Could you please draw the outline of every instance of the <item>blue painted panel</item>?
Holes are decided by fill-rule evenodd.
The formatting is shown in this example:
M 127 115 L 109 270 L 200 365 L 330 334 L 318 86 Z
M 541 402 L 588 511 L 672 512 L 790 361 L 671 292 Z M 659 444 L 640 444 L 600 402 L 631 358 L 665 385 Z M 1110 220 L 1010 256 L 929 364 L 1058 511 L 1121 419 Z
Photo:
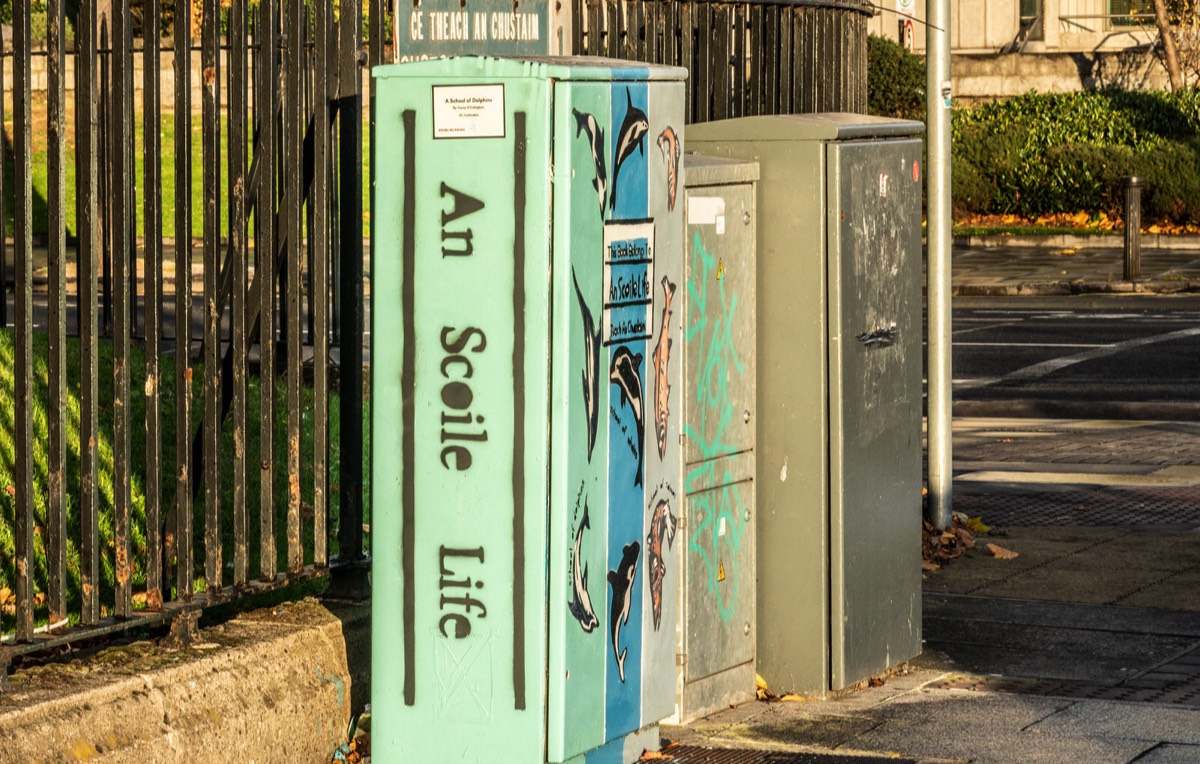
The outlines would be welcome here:
M 605 340 L 609 345 L 610 416 L 608 596 L 610 644 L 606 672 L 606 705 L 605 738 L 610 740 L 639 729 L 642 722 L 642 659 L 643 603 L 644 485 L 646 413 L 647 341 L 651 303 L 622 307 L 620 298 L 617 306 L 605 308 Z M 654 223 L 646 220 L 648 208 L 646 166 L 648 89 L 645 83 L 618 83 L 612 87 L 611 157 L 613 166 L 610 197 L 611 219 L 605 230 L 606 285 L 614 285 L 622 274 L 636 283 L 652 283 Z M 614 320 L 640 309 L 642 331 Z

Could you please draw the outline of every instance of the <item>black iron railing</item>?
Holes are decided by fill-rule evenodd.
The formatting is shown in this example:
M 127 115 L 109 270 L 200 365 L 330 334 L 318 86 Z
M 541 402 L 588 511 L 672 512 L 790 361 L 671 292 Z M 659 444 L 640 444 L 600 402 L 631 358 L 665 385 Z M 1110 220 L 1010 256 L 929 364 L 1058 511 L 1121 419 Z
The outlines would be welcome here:
M 687 85 L 688 122 L 699 122 L 752 115 L 843 111 L 865 113 L 867 104 L 866 76 L 867 23 L 874 11 L 871 3 L 858 0 L 646 0 L 640 3 L 623 0 L 573 0 L 575 52 L 582 55 L 599 55 L 686 67 L 690 70 Z
M 335 21 L 331 3 L 285 0 L 198 3 L 201 34 L 193 41 L 187 23 L 178 23 L 167 46 L 160 45 L 159 3 L 145 3 L 142 39 L 134 43 L 127 0 L 113 0 L 111 18 L 97 18 L 95 0 L 81 0 L 74 25 L 74 99 L 67 109 L 65 0 L 47 0 L 47 38 L 31 40 L 29 3 L 13 3 L 13 45 L 0 59 L 12 72 L 13 129 L 0 146 L 0 170 L 9 169 L 16 188 L 0 190 L 12 203 L 12 242 L 0 256 L 0 349 L 11 346 L 11 380 L 0 383 L 0 471 L 11 478 L 0 498 L 0 675 L 17 656 L 165 620 L 189 625 L 198 609 L 342 569 L 351 585 L 364 570 L 364 278 L 363 67 L 382 61 L 384 0 L 342 0 Z M 46 46 L 46 99 L 32 99 L 32 49 Z M 199 50 L 199 72 L 190 55 L 174 55 L 174 97 L 162 97 L 165 56 Z M 143 58 L 142 97 L 134 101 L 134 55 Z M 191 0 L 175 0 L 175 20 L 190 19 Z M 35 189 L 34 172 L 44 150 L 46 182 Z M 369 19 L 369 46 L 361 40 L 364 13 Z M 199 112 L 194 111 L 192 82 L 198 83 Z

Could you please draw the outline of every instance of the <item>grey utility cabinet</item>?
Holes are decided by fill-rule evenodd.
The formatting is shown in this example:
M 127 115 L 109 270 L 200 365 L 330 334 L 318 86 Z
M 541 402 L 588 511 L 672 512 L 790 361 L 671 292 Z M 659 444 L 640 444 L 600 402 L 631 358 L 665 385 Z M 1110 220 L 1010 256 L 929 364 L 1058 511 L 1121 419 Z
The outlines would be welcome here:
M 855 684 L 918 654 L 921 649 L 920 585 L 922 356 L 921 299 L 921 124 L 848 114 L 751 117 L 689 126 L 688 148 L 704 154 L 754 160 L 760 163 L 758 231 L 757 542 L 758 670 L 774 688 L 818 695 Z
M 685 336 L 684 405 L 684 530 L 688 538 L 680 561 L 681 619 L 678 683 L 678 715 L 684 723 L 753 697 L 755 665 L 755 385 L 756 273 L 755 218 L 757 163 L 687 154 L 684 158 L 686 236 L 684 253 L 687 286 L 682 303 Z

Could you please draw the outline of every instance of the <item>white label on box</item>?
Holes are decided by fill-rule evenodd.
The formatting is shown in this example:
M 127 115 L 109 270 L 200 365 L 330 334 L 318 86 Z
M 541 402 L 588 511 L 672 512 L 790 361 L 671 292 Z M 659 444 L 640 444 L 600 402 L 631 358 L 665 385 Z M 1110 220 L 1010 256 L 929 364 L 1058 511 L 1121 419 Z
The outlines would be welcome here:
M 687 200 L 687 225 L 711 225 L 718 224 L 718 218 L 724 217 L 725 209 L 725 197 L 689 196 Z
M 505 136 L 504 85 L 433 86 L 433 130 L 435 139 L 452 138 L 501 138 Z

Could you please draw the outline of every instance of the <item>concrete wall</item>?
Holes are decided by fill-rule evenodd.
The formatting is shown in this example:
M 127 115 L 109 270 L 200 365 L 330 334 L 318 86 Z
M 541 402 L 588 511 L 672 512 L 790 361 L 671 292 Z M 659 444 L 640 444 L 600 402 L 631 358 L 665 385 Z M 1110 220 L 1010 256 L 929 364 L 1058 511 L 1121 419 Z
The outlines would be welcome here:
M 956 55 L 951 59 L 956 103 L 967 104 L 1023 94 L 1031 90 L 1042 92 L 1071 92 L 1109 87 L 1140 90 L 1169 88 L 1165 67 L 1153 56 L 1144 52 L 1131 51 L 1122 53 L 1103 52 L 1095 53 L 1009 54 Z
M 228 764 L 232 762 L 288 762 L 292 764 L 327 764 L 344 738 L 351 712 L 361 712 L 369 697 L 369 611 L 365 605 L 342 606 L 332 611 L 310 599 L 244 614 L 229 622 L 201 630 L 197 643 L 185 651 L 147 641 L 106 649 L 89 658 L 17 671 L 0 697 L 0 762 L 84 761 L 138 764 L 169 762 L 193 764 Z

